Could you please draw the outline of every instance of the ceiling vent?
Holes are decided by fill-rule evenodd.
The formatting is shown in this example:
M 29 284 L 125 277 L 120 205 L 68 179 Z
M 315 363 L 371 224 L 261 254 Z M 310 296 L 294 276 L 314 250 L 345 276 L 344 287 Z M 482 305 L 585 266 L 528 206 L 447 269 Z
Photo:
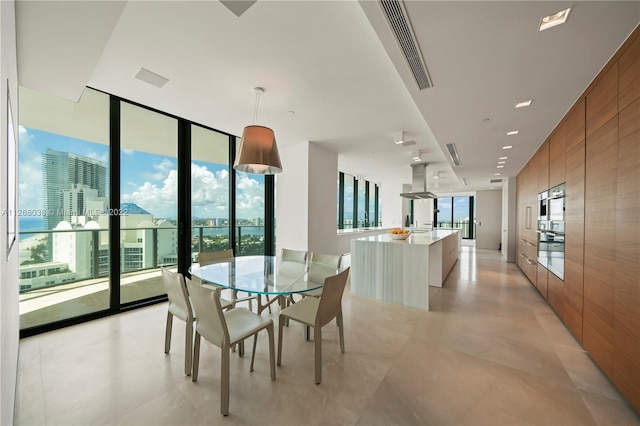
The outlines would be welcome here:
M 494 184 L 492 183 L 501 183 L 502 181 L 502 179 L 500 178 L 496 178 L 498 179 L 492 179 L 491 178 L 490 183 Z
M 445 145 L 452 161 L 456 166 L 460 166 L 462 164 L 457 151 L 455 144 L 450 143 L 450 144 Z
M 401 0 L 380 0 L 379 3 L 385 15 L 407 62 L 419 89 L 422 90 L 433 86 L 423 58 L 404 5 Z
M 170 80 L 160 75 L 155 73 L 144 68 L 141 68 L 134 78 L 136 78 L 147 83 L 159 88 L 161 88 Z
M 220 0 L 220 3 L 224 5 L 228 9 L 238 17 L 239 17 L 251 7 L 258 0 Z

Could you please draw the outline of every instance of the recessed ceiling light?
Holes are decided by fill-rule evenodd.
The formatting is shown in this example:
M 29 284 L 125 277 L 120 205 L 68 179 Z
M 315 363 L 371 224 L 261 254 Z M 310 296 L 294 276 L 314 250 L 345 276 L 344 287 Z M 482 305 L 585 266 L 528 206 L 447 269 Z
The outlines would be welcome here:
M 507 162 L 503 161 L 499 161 L 498 164 L 504 164 Z
M 510 136 L 513 135 L 517 135 L 519 132 L 519 130 L 512 130 L 514 131 L 510 131 L 506 134 Z
M 564 23 L 565 23 L 568 17 L 571 8 L 566 9 L 551 15 L 543 17 L 540 22 L 539 31 L 542 31 Z
M 495 176 L 499 176 L 502 174 L 498 173 L 494 173 Z
M 495 168 L 504 168 L 504 166 L 503 165 L 499 165 Z
M 511 146 L 503 146 L 502 149 L 507 150 L 505 149 L 510 149 L 513 147 Z
M 502 157 L 500 157 L 499 160 L 505 160 L 509 158 L 506 156 Z
M 517 103 L 515 106 L 516 109 L 519 108 L 530 106 L 533 100 L 534 99 L 531 99 L 529 100 Z

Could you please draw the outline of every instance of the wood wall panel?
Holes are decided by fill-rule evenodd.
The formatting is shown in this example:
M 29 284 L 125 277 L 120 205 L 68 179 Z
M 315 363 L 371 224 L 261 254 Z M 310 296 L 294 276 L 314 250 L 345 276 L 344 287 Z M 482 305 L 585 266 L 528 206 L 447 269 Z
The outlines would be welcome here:
M 566 132 L 565 130 L 566 142 L 566 151 L 568 152 L 580 143 L 584 142 L 585 136 L 585 101 L 582 97 L 574 106 L 567 115 L 565 120 Z
M 585 159 L 585 144 L 584 139 L 566 154 L 566 177 L 565 222 L 565 276 L 564 297 L 565 301 L 563 318 L 567 326 L 578 340 L 582 343 L 583 321 L 583 300 L 584 292 L 583 288 L 584 268 L 583 262 L 584 250 L 584 217 Z
M 640 98 L 640 36 L 634 42 L 621 56 L 619 60 L 619 111 L 623 110 L 637 99 Z
M 615 238 L 618 144 L 618 117 L 616 116 L 586 137 L 585 200 L 585 232 L 583 345 L 607 374 L 613 377 L 614 345 L 614 316 Z M 587 110 L 589 110 L 589 98 L 587 98 Z
M 539 148 L 535 155 L 535 159 L 536 167 L 538 178 L 538 184 L 536 192 L 536 200 L 537 198 L 537 194 L 549 189 L 549 153 L 550 141 L 548 138 Z M 537 209 L 536 211 L 536 218 L 537 216 Z
M 615 354 L 614 379 L 620 390 L 636 407 L 640 407 L 640 97 L 619 113 L 619 138 L 617 180 L 615 274 Z M 640 68 L 635 71 L 640 75 Z
M 562 280 L 552 273 L 548 273 L 548 303 L 560 318 L 563 318 L 564 304 L 564 284 Z
M 546 301 L 548 298 L 548 276 L 549 274 L 547 269 L 538 263 L 537 268 L 537 279 L 536 286 L 542 296 Z
M 612 118 L 618 114 L 618 68 L 617 63 L 606 72 L 598 83 L 586 97 L 586 133 L 587 137 L 596 131 Z
M 565 182 L 565 172 L 566 150 L 565 146 L 566 132 L 566 125 L 563 123 L 553 132 L 549 140 L 549 179 L 548 186 L 550 188 Z

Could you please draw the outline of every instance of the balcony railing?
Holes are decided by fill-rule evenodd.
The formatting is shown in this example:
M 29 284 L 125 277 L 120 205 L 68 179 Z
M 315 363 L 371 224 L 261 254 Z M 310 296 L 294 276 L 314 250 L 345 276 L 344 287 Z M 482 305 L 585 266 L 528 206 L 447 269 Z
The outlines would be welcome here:
M 436 227 L 441 228 L 448 228 L 459 229 L 461 230 L 462 238 L 467 239 L 474 238 L 476 229 L 474 222 L 462 221 L 457 221 L 453 222 L 449 221 L 439 221 L 436 223 Z

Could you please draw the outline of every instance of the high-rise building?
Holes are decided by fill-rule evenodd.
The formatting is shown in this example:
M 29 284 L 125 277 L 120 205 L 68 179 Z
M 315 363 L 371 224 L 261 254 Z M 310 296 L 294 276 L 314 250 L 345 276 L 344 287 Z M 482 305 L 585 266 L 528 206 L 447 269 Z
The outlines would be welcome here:
M 69 206 L 76 207 L 83 203 L 71 202 L 68 198 L 74 195 L 75 189 L 86 188 L 97 190 L 97 198 L 105 198 L 107 170 L 104 162 L 72 153 L 47 149 L 46 153 L 42 154 L 44 201 L 44 208 L 48 210 L 47 223 L 47 229 L 53 229 L 60 221 L 65 220 L 65 208 Z

